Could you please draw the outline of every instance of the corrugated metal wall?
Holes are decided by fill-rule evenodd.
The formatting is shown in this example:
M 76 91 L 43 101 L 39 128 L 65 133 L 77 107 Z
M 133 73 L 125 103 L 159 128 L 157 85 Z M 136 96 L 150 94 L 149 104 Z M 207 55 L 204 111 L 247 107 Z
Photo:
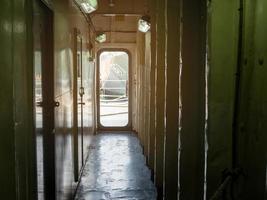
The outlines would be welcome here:
M 158 189 L 160 199 L 210 199 L 224 179 L 225 173 L 240 169 L 238 177 L 232 184 L 232 194 L 230 189 L 231 184 L 227 186 L 224 194 L 219 195 L 218 199 L 227 198 L 231 196 L 237 199 L 266 199 L 266 172 L 267 160 L 266 137 L 267 126 L 266 109 L 267 105 L 266 96 L 267 92 L 266 83 L 266 52 L 267 44 L 266 39 L 267 29 L 264 21 L 267 17 L 267 3 L 263 0 L 254 1 L 248 0 L 179 1 L 169 0 L 161 1 L 150 1 L 150 12 L 152 26 L 150 31 L 151 37 L 139 36 L 144 38 L 139 40 L 139 51 L 143 53 L 143 48 L 151 48 L 151 53 L 142 57 L 142 64 L 139 70 L 140 89 L 140 102 L 137 115 L 140 123 L 137 129 L 148 159 L 148 163 L 153 173 L 153 178 Z M 151 70 L 147 79 L 147 69 Z M 148 120 L 147 113 L 151 113 Z M 146 57 L 150 58 L 148 63 Z

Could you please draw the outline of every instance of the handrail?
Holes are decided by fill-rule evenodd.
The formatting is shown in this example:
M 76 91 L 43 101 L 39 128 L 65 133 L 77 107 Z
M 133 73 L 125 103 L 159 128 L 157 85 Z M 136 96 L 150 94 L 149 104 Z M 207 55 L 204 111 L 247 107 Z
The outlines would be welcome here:
M 233 170 L 231 170 L 231 171 L 227 169 L 223 171 L 224 178 L 223 182 L 221 184 L 215 192 L 213 196 L 209 199 L 212 200 L 217 200 L 221 198 L 219 197 L 222 197 L 226 189 L 230 184 L 231 188 L 231 194 L 232 200 L 234 199 L 233 188 L 233 182 L 237 180 L 240 176 L 241 175 L 245 176 L 245 174 L 242 168 L 237 168 Z
M 218 200 L 220 196 L 221 197 L 223 194 L 223 193 L 228 185 L 232 182 L 232 176 L 230 175 L 228 175 L 223 182 L 215 192 L 214 195 L 209 199 L 212 200 Z

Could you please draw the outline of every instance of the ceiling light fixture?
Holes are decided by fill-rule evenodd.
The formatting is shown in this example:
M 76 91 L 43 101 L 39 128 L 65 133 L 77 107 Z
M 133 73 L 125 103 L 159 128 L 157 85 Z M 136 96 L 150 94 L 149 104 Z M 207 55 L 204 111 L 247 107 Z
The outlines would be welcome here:
M 151 26 L 150 21 L 150 17 L 148 16 L 143 16 L 139 19 L 138 24 L 138 30 L 141 32 L 145 33 L 149 31 Z
M 106 41 L 106 37 L 107 38 L 105 33 L 100 33 L 96 36 L 96 40 L 98 43 L 102 43 Z
M 78 5 L 80 6 L 84 13 L 89 14 L 96 10 L 98 6 L 98 1 L 96 0 L 75 0 Z

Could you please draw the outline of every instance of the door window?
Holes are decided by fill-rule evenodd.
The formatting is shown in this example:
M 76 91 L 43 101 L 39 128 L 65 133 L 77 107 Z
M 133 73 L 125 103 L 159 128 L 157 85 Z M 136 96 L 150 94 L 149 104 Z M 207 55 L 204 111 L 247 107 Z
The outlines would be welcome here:
M 128 125 L 129 117 L 129 57 L 127 53 L 123 51 L 105 51 L 100 54 L 99 73 L 99 94 L 100 120 L 100 124 L 105 127 L 124 127 Z

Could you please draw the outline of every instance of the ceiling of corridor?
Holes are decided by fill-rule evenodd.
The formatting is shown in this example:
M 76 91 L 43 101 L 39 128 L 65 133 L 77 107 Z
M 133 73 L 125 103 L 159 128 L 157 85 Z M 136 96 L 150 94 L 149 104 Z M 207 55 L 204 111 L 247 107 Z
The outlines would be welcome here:
M 96 31 L 98 32 L 102 32 L 106 33 L 107 37 L 107 43 L 136 43 L 136 36 L 138 19 L 143 15 L 148 13 L 148 9 L 147 0 L 98 0 L 98 8 L 95 12 L 90 15 Z

